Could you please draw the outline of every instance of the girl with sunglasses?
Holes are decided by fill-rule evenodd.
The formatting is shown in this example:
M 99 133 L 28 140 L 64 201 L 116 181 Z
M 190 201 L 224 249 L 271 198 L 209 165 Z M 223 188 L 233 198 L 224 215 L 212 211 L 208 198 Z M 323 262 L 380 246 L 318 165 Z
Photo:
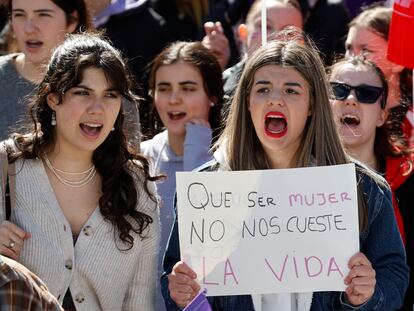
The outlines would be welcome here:
M 295 40 L 271 42 L 257 50 L 247 61 L 240 79 L 223 132 L 216 144 L 215 161 L 205 166 L 205 170 L 231 171 L 290 168 L 343 164 L 351 162 L 343 149 L 336 131 L 329 100 L 329 87 L 322 62 L 316 50 Z M 403 246 L 393 216 L 390 193 L 383 179 L 371 171 L 357 164 L 356 169 L 359 195 L 360 249 L 349 261 L 350 272 L 345 280 L 347 287 L 345 292 L 286 293 L 207 297 L 214 311 L 271 311 L 278 310 L 289 311 L 368 310 L 386 311 L 395 310 L 401 306 L 408 279 L 408 270 L 406 265 Z M 178 234 L 178 223 L 176 220 L 164 259 L 165 272 L 161 281 L 167 309 L 177 311 L 187 306 L 200 287 L 196 280 L 196 275 L 184 261 L 180 261 Z M 275 241 L 274 252 L 278 252 L 278 245 Z
M 382 153 L 386 163 L 382 170 L 394 193 L 394 206 L 398 206 L 405 224 L 400 224 L 400 231 L 405 230 L 407 255 L 413 270 L 414 252 L 414 192 L 407 189 L 414 189 L 413 173 L 414 131 L 413 127 L 414 117 L 412 107 L 413 97 L 412 70 L 387 60 L 388 39 L 392 14 L 392 8 L 378 6 L 365 10 L 351 21 L 346 41 L 346 56 L 361 55 L 378 66 L 384 74 L 387 81 L 389 90 L 386 99 L 386 106 L 388 114 L 384 129 L 391 140 L 391 145 L 387 144 L 386 138 L 383 147 L 386 151 Z M 414 294 L 408 295 L 403 310 L 413 311 L 414 303 Z M 414 293 L 414 273 L 411 273 L 408 292 Z
M 346 57 L 359 55 L 376 64 L 384 74 L 387 81 L 389 90 L 386 99 L 386 105 L 389 115 L 386 124 L 387 130 L 393 138 L 393 144 L 395 147 L 386 154 L 394 158 L 389 164 L 386 169 L 387 180 L 392 187 L 402 184 L 410 175 L 414 173 L 412 155 L 414 144 L 414 131 L 413 127 L 414 119 L 412 108 L 413 97 L 412 80 L 412 70 L 387 60 L 388 39 L 392 13 L 392 9 L 380 6 L 365 10 L 351 21 L 346 43 Z
M 390 129 L 392 122 L 388 117 L 388 112 L 386 108 L 386 101 L 388 94 L 388 84 L 383 73 L 375 64 L 360 57 L 355 57 L 341 60 L 332 66 L 330 76 L 333 98 L 331 102 L 340 136 L 349 154 L 384 175 L 391 186 L 393 193 L 393 202 L 394 212 L 401 235 L 405 241 L 408 263 L 411 269 L 414 270 L 414 255 L 413 213 L 412 208 L 414 204 L 414 174 L 405 176 L 401 173 L 401 178 L 389 174 L 388 167 L 401 158 L 393 156 L 398 147 L 399 140 Z M 407 309 L 402 310 L 413 310 L 413 296 L 407 294 L 405 305 Z M 413 275 L 407 293 L 413 292 Z M 414 153 L 409 153 L 410 159 L 414 160 Z

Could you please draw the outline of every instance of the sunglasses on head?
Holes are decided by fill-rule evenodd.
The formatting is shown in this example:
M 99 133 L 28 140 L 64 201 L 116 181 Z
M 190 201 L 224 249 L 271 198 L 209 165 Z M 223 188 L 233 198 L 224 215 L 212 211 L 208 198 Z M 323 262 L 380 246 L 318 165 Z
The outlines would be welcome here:
M 357 86 L 351 86 L 347 84 L 343 83 L 335 82 L 330 82 L 333 92 L 335 99 L 340 100 L 345 100 L 349 95 L 352 89 L 353 91 L 354 89 L 357 100 L 361 103 L 370 104 L 374 104 L 383 93 L 383 88 L 379 87 L 362 84 Z

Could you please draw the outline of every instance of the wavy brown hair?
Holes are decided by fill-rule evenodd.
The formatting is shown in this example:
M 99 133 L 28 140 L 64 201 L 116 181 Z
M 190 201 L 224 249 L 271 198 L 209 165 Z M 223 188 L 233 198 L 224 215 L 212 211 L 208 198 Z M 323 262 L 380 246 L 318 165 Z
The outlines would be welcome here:
M 44 154 L 52 150 L 56 141 L 55 127 L 51 125 L 52 110 L 47 103 L 47 96 L 52 93 L 57 95 L 59 104 L 64 104 L 64 95 L 67 90 L 80 84 L 82 80 L 85 69 L 92 67 L 102 69 L 108 81 L 117 92 L 126 100 L 136 103 L 139 98 L 132 93 L 133 83 L 129 70 L 119 52 L 97 34 L 85 33 L 69 36 L 62 45 L 57 48 L 53 54 L 44 78 L 38 87 L 30 107 L 30 115 L 33 122 L 31 132 L 23 134 L 16 134 L 12 137 L 16 145 L 16 150 L 11 155 L 10 160 L 42 158 Z M 136 233 L 143 237 L 143 232 L 153 220 L 150 216 L 135 209 L 140 203 L 139 199 L 146 200 L 147 196 L 140 196 L 137 190 L 136 184 L 142 184 L 144 190 L 151 199 L 156 202 L 154 194 L 149 191 L 147 181 L 157 181 L 158 177 L 150 177 L 148 160 L 137 152 L 136 146 L 128 145 L 127 131 L 124 127 L 124 114 L 122 108 L 116 120 L 114 128 L 102 144 L 93 152 L 92 161 L 102 179 L 101 189 L 102 195 L 99 199 L 99 206 L 101 214 L 119 230 L 119 238 L 132 249 L 134 242 L 131 231 Z

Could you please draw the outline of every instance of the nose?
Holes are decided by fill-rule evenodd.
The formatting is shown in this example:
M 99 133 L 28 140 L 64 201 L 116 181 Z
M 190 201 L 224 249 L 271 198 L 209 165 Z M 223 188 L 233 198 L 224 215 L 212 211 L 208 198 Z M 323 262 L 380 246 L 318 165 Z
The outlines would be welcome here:
M 103 112 L 103 103 L 102 99 L 96 97 L 92 99 L 91 100 L 88 107 L 88 113 L 96 115 L 104 113 Z
M 28 18 L 25 22 L 24 27 L 24 31 L 27 33 L 32 33 L 36 31 L 37 31 L 38 27 L 37 25 L 32 18 Z
M 171 105 L 178 104 L 180 101 L 180 96 L 178 91 L 175 91 L 171 92 L 171 94 L 169 98 L 169 102 Z
M 345 100 L 345 104 L 348 106 L 357 106 L 358 102 L 358 101 L 355 94 L 355 90 L 351 90 L 349 94 L 348 93 L 348 97 Z
M 284 98 L 282 92 L 278 90 L 274 90 L 269 97 L 268 104 L 269 106 L 276 105 L 283 106 L 284 104 Z

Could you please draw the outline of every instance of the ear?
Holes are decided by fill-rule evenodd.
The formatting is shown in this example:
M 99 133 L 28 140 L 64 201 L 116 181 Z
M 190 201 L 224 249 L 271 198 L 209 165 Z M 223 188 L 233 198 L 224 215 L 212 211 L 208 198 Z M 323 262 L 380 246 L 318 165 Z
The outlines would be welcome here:
M 238 33 L 240 41 L 245 45 L 247 40 L 248 32 L 246 24 L 240 24 L 238 28 Z
M 386 120 L 387 120 L 389 113 L 387 109 L 381 109 L 380 115 L 377 121 L 376 126 L 379 127 L 383 126 L 384 125 Z
M 78 27 L 79 19 L 79 15 L 77 11 L 75 11 L 69 15 L 71 15 L 71 20 L 68 24 L 67 29 L 68 33 L 74 33 L 77 27 Z
M 55 109 L 58 104 L 58 97 L 55 93 L 51 93 L 47 95 L 46 99 L 47 103 L 51 109 L 55 111 Z

